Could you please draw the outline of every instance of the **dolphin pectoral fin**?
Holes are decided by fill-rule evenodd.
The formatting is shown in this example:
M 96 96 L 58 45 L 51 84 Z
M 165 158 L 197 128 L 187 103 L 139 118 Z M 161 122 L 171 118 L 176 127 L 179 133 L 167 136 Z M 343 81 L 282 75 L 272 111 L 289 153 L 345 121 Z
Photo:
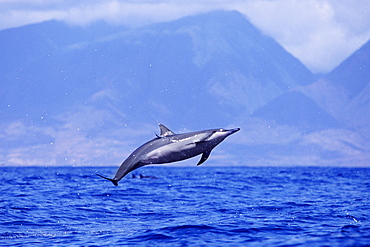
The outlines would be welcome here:
M 201 157 L 201 158 L 198 163 L 197 166 L 201 165 L 203 163 L 207 160 L 210 155 L 211 151 L 206 151 L 208 152 L 204 152 Z
M 110 181 L 116 186 L 118 186 L 118 181 L 116 180 L 105 177 L 99 174 L 95 174 L 102 178 L 106 179 Z
M 160 130 L 160 136 L 163 137 L 171 135 L 175 135 L 175 133 L 173 132 L 168 128 L 162 124 L 159 124 Z

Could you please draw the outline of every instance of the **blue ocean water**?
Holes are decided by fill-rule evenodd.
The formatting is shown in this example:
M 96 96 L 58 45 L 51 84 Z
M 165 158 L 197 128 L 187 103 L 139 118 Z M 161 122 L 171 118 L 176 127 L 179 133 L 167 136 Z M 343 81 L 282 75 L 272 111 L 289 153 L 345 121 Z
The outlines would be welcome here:
M 145 167 L 135 171 L 136 178 L 132 178 L 130 174 L 120 182 L 118 187 L 94 174 L 97 173 L 111 177 L 118 167 L 103 168 L 67 167 L 39 167 L 35 168 L 9 167 L 0 168 L 1 195 L 0 200 L 0 246 L 118 246 L 315 246 L 370 246 L 370 169 L 360 168 L 316 168 L 310 167 L 290 168 L 204 167 L 171 167 L 167 166 Z M 152 177 L 139 179 L 139 174 Z

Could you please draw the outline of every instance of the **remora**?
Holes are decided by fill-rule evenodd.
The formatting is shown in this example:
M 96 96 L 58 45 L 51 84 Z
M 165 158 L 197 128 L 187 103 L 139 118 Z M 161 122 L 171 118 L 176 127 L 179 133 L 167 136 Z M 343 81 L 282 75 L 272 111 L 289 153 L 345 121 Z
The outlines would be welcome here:
M 161 164 L 174 162 L 184 160 L 202 154 L 201 158 L 196 166 L 198 166 L 207 160 L 212 150 L 228 136 L 240 130 L 240 128 L 230 129 L 231 130 L 223 129 L 214 129 L 192 132 L 181 134 L 176 134 L 160 123 L 160 135 L 144 144 L 138 148 L 122 163 L 113 179 L 108 178 L 97 174 L 99 176 L 110 181 L 117 186 L 119 181 L 130 172 L 143 166 L 151 164 Z

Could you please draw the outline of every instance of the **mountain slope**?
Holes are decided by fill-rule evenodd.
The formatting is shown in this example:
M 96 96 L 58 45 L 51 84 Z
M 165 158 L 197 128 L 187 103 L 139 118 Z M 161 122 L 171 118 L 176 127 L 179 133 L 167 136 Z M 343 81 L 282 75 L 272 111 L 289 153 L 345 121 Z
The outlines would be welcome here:
M 306 94 L 313 99 L 327 111 L 348 127 L 354 129 L 363 136 L 370 140 L 370 55 L 370 41 L 369 41 L 330 73 L 315 83 L 303 89 Z
M 344 127 L 341 124 L 316 103 L 299 91 L 291 91 L 280 96 L 262 107 L 252 114 L 256 117 L 272 121 L 280 125 L 293 126 L 298 128 L 305 133 L 307 133 L 324 129 Z

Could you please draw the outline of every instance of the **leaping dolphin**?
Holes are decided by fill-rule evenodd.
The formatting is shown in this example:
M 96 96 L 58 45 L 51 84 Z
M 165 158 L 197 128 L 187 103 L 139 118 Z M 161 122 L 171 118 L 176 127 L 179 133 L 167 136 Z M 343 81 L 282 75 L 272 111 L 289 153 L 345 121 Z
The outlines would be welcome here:
M 240 130 L 240 128 L 230 129 L 231 130 L 221 129 L 213 129 L 180 134 L 176 134 L 160 123 L 160 135 L 156 135 L 157 137 L 150 141 L 149 141 L 138 148 L 122 163 L 113 179 L 108 178 L 97 174 L 99 176 L 110 181 L 115 185 L 118 186 L 118 182 L 126 175 L 130 172 L 143 166 L 151 164 L 158 164 L 169 163 L 184 160 L 202 154 L 202 155 L 197 165 L 198 166 L 207 160 L 212 150 L 228 136 Z

